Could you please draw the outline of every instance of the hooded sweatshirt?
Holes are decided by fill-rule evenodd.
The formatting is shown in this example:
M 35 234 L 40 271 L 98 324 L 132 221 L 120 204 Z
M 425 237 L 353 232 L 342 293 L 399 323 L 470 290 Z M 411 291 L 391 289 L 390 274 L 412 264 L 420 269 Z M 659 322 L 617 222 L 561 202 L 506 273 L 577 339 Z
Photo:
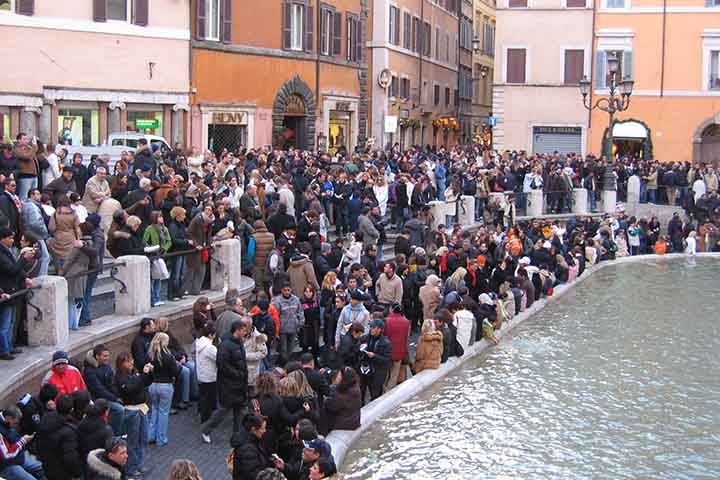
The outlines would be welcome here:
M 217 381 L 217 367 L 216 363 L 217 353 L 217 348 L 209 338 L 205 336 L 201 336 L 195 340 L 195 352 L 197 364 L 197 379 L 199 383 L 212 383 Z
M 339 316 L 337 327 L 335 334 L 335 342 L 336 348 L 339 348 L 341 339 L 349 329 L 353 322 L 359 322 L 363 324 L 364 328 L 364 335 L 369 333 L 370 314 L 362 303 L 354 304 L 351 303 L 345 306 L 344 306 Z
M 279 313 L 280 317 L 280 334 L 295 334 L 299 331 L 300 326 L 304 324 L 304 313 L 299 298 L 295 295 L 291 294 L 287 299 L 283 295 L 279 295 L 273 298 L 272 304 Z

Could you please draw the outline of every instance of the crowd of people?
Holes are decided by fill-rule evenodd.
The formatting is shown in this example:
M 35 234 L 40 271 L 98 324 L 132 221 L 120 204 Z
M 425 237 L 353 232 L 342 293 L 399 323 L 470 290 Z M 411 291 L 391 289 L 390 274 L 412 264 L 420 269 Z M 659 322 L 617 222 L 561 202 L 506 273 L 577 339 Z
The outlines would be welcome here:
M 330 431 L 359 428 L 362 406 L 424 369 L 433 369 L 482 339 L 498 344 L 497 329 L 561 284 L 573 281 L 591 265 L 629 255 L 720 250 L 716 228 L 717 178 L 711 168 L 621 159 L 608 166 L 604 159 L 563 155 L 488 154 L 479 147 L 388 149 L 333 156 L 299 151 L 246 150 L 220 153 L 175 150 L 165 157 L 143 143 L 112 166 L 98 156 L 87 167 L 78 156 L 67 163 L 61 147 L 48 154 L 38 142 L 20 134 L 16 145 L 4 149 L 0 171 L 4 192 L 0 194 L 0 301 L 0 358 L 13 359 L 16 310 L 23 307 L 17 293 L 51 268 L 68 279 L 70 329 L 91 322 L 92 287 L 107 255 L 147 254 L 152 258 L 152 305 L 200 294 L 207 284 L 207 266 L 214 241 L 236 238 L 241 242 L 243 272 L 253 277 L 257 288 L 246 304 L 232 288 L 227 292 L 224 311 L 218 313 L 207 297 L 199 296 L 192 307 L 192 322 L 185 326 L 162 317 L 143 319 L 129 351 L 112 351 L 98 344 L 76 366 L 64 351 L 57 351 L 39 392 L 2 411 L 0 430 L 0 476 L 6 479 L 161 478 L 144 466 L 149 443 L 157 449 L 174 442 L 167 433 L 172 414 L 185 409 L 197 414 L 198 442 L 217 442 L 216 428 L 231 415 L 233 425 L 227 464 L 234 480 L 330 478 L 337 472 L 331 448 L 324 438 Z M 555 211 L 568 210 L 570 197 L 557 185 L 603 188 L 603 182 L 616 181 L 621 192 L 629 175 L 639 175 L 649 191 L 658 168 L 690 183 L 667 198 L 686 206 L 685 218 L 675 214 L 664 232 L 657 218 L 629 218 L 621 208 L 612 215 L 571 216 L 568 220 L 518 220 L 527 191 L 546 187 Z M 475 197 L 478 224 L 466 230 L 451 216 L 437 228 L 428 201 L 455 201 L 461 194 Z M 172 479 L 200 478 L 196 467 L 185 460 L 174 465 Z M 489 192 L 511 192 L 499 203 L 489 201 Z M 192 337 L 192 345 L 183 345 L 177 338 Z

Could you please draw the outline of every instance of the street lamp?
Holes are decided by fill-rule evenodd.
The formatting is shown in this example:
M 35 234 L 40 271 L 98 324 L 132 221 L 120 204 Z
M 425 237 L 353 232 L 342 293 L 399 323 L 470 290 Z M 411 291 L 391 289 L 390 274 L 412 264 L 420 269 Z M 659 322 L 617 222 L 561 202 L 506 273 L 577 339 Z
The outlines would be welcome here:
M 475 54 L 479 54 L 481 50 L 481 41 L 479 37 L 475 36 L 472 41 L 472 47 Z
M 614 115 L 618 112 L 622 112 L 628 110 L 630 103 L 630 99 L 634 85 L 634 81 L 628 77 L 618 81 L 619 59 L 616 52 L 607 52 L 607 65 L 609 74 L 608 92 L 608 96 L 600 98 L 593 104 L 590 95 L 591 81 L 585 76 L 579 83 L 579 87 L 583 100 L 583 104 L 585 108 L 591 111 L 597 108 L 608 113 L 609 117 L 609 126 L 605 140 L 606 144 L 606 150 L 609 161 L 604 177 L 603 188 L 606 190 L 616 190 L 616 184 L 614 175 L 611 175 L 612 169 L 612 145 L 613 147 L 612 134 Z

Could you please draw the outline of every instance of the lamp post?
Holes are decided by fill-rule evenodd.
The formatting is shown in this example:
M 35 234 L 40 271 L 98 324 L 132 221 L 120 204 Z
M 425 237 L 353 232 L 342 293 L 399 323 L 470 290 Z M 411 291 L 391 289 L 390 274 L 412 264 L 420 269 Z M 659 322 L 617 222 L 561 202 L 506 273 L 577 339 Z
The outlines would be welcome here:
M 591 82 L 586 76 L 579 82 L 579 86 L 585 108 L 590 111 L 597 109 L 607 112 L 609 116 L 609 124 L 607 134 L 605 138 L 605 148 L 611 165 L 612 162 L 612 132 L 614 117 L 615 113 L 626 111 L 630 105 L 630 98 L 632 93 L 634 82 L 631 78 L 627 77 L 619 81 L 618 79 L 619 61 L 616 52 L 608 52 L 607 57 L 608 70 L 610 74 L 608 89 L 608 96 L 600 98 L 593 104 L 589 95 L 590 94 Z

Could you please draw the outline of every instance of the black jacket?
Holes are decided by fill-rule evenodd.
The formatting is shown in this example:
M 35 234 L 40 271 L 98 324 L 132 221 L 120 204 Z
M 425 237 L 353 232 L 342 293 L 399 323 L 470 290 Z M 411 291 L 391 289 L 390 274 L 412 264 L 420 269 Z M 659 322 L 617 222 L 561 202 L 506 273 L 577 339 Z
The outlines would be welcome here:
M 79 450 L 77 426 L 56 412 L 50 412 L 41 419 L 36 438 L 38 456 L 43 465 L 44 471 L 48 480 L 67 480 L 82 476 L 82 464 Z
M 116 373 L 114 381 L 115 389 L 122 400 L 124 405 L 138 405 L 147 402 L 147 397 L 145 388 L 152 383 L 152 376 L 134 371 L 131 373 Z
M 105 420 L 100 417 L 85 417 L 79 424 L 77 429 L 78 433 L 80 458 L 82 463 L 86 463 L 88 454 L 92 451 L 98 449 L 104 449 L 106 444 L 114 435 L 112 430 Z
M 17 262 L 10 250 L 3 245 L 0 245 L 0 289 L 5 293 L 11 294 L 23 288 L 26 277 L 24 271 L 25 271 L 26 261 L 21 257 Z
M 184 223 L 180 223 L 173 220 L 170 223 L 168 228 L 170 235 L 172 239 L 172 251 L 178 251 L 187 250 L 191 248 L 190 244 L 188 243 L 187 232 L 187 227 Z
M 320 402 L 321 406 L 323 402 L 323 397 L 328 395 L 330 392 L 330 388 L 326 379 L 320 372 L 319 370 L 311 368 L 303 368 L 302 370 L 306 377 L 310 385 L 316 393 Z
M 132 232 L 129 227 L 125 226 L 123 228 L 113 233 L 114 239 L 112 246 L 111 253 L 115 258 L 126 255 L 145 255 L 144 249 L 145 245 L 140 234 L 140 228 L 137 232 Z
M 0 211 L 4 216 L 8 226 L 15 232 L 19 232 L 20 220 L 20 213 L 15 203 L 7 192 L 4 191 L 0 191 Z
M 299 419 L 303 417 L 303 413 L 291 413 L 287 408 L 282 398 L 278 395 L 262 395 L 257 399 L 260 406 L 261 414 L 267 418 L 267 431 L 262 441 L 267 451 L 276 452 L 278 448 L 278 443 L 279 439 L 288 428 L 295 425 Z
M 134 339 L 131 347 L 131 351 L 136 369 L 142 369 L 147 362 L 148 350 L 154 334 L 147 334 L 140 332 Z
M 359 358 L 360 354 L 359 349 L 360 343 L 360 339 L 353 338 L 350 332 L 346 332 L 341 338 L 339 352 L 343 365 L 351 367 L 357 372 L 359 368 Z
M 114 390 L 113 379 L 113 372 L 111 366 L 106 364 L 98 366 L 96 360 L 89 354 L 85 361 L 83 375 L 86 385 L 94 400 L 102 398 L 117 403 L 118 397 Z
M 248 373 L 244 345 L 242 341 L 232 338 L 221 342 L 217 355 L 217 379 L 219 399 L 220 404 L 224 407 L 244 406 L 247 400 L 248 380 Z
M 269 453 L 257 437 L 246 430 L 243 429 L 233 435 L 230 442 L 234 450 L 234 457 L 233 480 L 255 480 L 259 472 L 268 467 L 275 467 Z
M 366 351 L 375 353 L 374 358 L 370 358 L 362 352 L 360 353 L 361 363 L 369 363 L 372 369 L 373 375 L 378 375 L 382 377 L 386 376 L 392 364 L 391 358 L 392 356 L 392 347 L 388 338 L 383 334 L 377 337 L 367 334 L 360 338 L 360 344 L 367 345 Z
M 163 352 L 159 361 L 150 359 L 149 354 L 146 362 L 152 363 L 153 367 L 152 375 L 154 383 L 174 383 L 180 372 L 180 365 L 171 353 Z
M 360 427 L 361 419 L 361 408 L 362 406 L 361 393 L 357 384 L 348 390 L 342 392 L 338 391 L 335 385 L 331 386 L 329 396 L 326 398 L 324 406 L 328 422 L 328 426 L 330 431 L 339 429 L 344 430 L 354 430 Z

